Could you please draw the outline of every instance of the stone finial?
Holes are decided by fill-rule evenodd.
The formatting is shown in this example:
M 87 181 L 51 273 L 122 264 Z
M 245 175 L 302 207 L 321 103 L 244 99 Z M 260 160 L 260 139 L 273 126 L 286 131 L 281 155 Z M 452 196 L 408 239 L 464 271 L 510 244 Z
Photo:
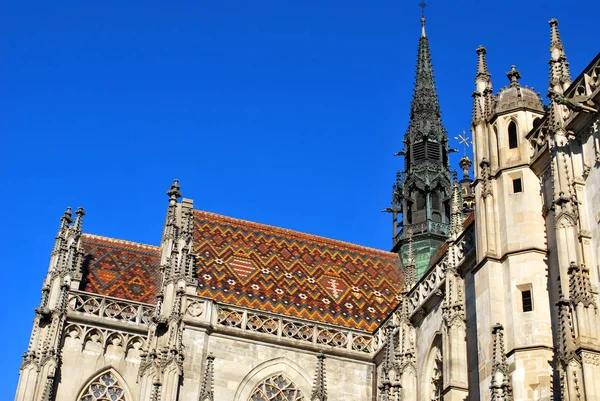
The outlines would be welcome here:
M 324 364 L 325 356 L 322 352 L 317 355 L 317 364 L 313 386 L 310 401 L 327 401 L 326 379 L 325 372 L 325 366 Z
M 515 65 L 512 65 L 510 71 L 506 73 L 507 76 L 510 82 L 510 86 L 513 87 L 519 87 L 520 85 L 518 81 L 521 77 L 521 76 Z
M 68 225 L 72 223 L 73 222 L 71 208 L 69 205 L 61 218 L 61 224 Z
M 207 361 L 204 376 L 202 380 L 201 388 L 199 396 L 198 401 L 214 401 L 214 360 L 215 358 L 211 352 L 207 357 Z
M 469 178 L 469 170 L 473 163 L 472 162 L 467 156 L 463 156 L 460 160 L 459 163 L 459 167 L 462 169 L 463 173 L 463 178 Z
M 166 192 L 169 197 L 171 203 L 176 203 L 178 198 L 182 198 L 182 194 L 180 193 L 180 189 L 179 180 L 175 179 L 169 190 Z

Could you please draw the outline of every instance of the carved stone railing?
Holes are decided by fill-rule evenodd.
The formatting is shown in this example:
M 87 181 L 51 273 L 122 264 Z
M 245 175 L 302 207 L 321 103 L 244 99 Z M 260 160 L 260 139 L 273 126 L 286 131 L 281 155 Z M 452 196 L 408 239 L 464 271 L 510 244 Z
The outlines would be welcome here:
M 412 224 L 405 224 L 399 232 L 397 236 L 397 240 L 399 240 L 407 237 L 408 232 L 412 231 L 412 235 L 416 235 L 427 232 L 444 235 L 445 236 L 449 236 L 450 225 L 445 223 L 430 221 L 432 220 L 428 220 L 423 222 Z
M 377 349 L 377 337 L 372 335 L 315 323 L 249 310 L 222 305 L 217 305 L 216 325 L 231 328 L 239 329 L 243 331 L 269 335 L 284 340 L 298 340 L 304 342 L 364 353 L 374 353 Z
M 431 269 L 427 273 L 417 284 L 408 295 L 410 301 L 409 304 L 409 312 L 411 315 L 416 311 L 435 293 L 440 289 L 445 280 L 446 258 L 444 258 Z
M 200 327 L 211 327 L 215 330 L 224 329 L 234 329 L 264 335 L 266 342 L 269 337 L 276 341 L 296 340 L 310 344 L 366 354 L 370 354 L 377 351 L 379 341 L 377 336 L 366 333 L 273 314 L 218 304 L 212 300 L 188 294 L 185 298 L 185 303 L 183 319 L 188 325 Z M 69 309 L 73 312 L 103 318 L 105 322 L 126 323 L 148 325 L 154 312 L 154 305 L 138 303 L 94 294 L 80 291 L 71 291 L 69 299 Z
M 92 293 L 79 291 L 70 291 L 68 303 L 69 310 L 112 320 L 117 321 L 135 324 L 142 324 L 147 325 L 155 307 L 152 305 L 119 299 L 106 296 L 96 295 Z

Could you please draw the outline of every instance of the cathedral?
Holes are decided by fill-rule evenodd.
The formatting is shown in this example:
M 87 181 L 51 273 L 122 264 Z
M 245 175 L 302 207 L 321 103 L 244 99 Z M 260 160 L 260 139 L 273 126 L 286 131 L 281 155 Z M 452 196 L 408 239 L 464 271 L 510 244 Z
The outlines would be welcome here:
M 164 226 L 160 243 L 152 245 L 99 236 L 83 231 L 84 209 L 66 210 L 62 215 L 34 320 L 30 341 L 22 360 L 15 401 L 269 401 L 600 400 L 600 317 L 598 291 L 600 271 L 600 53 L 573 79 L 555 19 L 550 21 L 548 104 L 523 82 L 515 65 L 507 73 L 506 86 L 494 92 L 483 46 L 472 53 L 475 77 L 472 113 L 473 156 L 459 160 L 460 176 L 450 167 L 448 135 L 442 122 L 425 22 L 422 17 L 413 98 L 402 150 L 403 168 L 395 176 L 391 204 L 385 210 L 392 218 L 393 240 L 389 249 L 380 250 L 203 211 L 181 192 L 194 192 L 175 181 L 167 192 Z

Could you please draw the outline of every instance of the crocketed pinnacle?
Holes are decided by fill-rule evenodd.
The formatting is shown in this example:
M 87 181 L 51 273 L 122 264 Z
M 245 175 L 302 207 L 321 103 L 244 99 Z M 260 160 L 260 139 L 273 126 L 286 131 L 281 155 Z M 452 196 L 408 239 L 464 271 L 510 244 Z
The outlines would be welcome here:
M 432 65 L 430 50 L 428 40 L 425 30 L 425 18 L 421 18 L 422 28 L 422 33 L 419 40 L 417 64 L 414 92 L 411 107 L 411 122 L 416 119 L 427 118 L 434 118 L 441 130 L 439 101 L 436 93 Z
M 413 238 L 412 227 L 408 227 L 408 244 L 407 259 L 407 263 L 405 271 L 404 285 L 406 290 L 408 291 L 416 284 L 417 278 L 414 250 L 414 242 Z
M 475 80 L 476 89 L 472 96 L 474 99 L 472 117 L 474 123 L 476 124 L 487 118 L 492 114 L 493 104 L 493 89 L 491 79 L 491 75 L 488 70 L 486 56 L 487 52 L 485 46 L 479 46 L 476 50 L 478 56 L 477 69 Z
M 550 69 L 550 77 L 549 88 L 555 92 L 562 93 L 568 88 L 571 83 L 571 77 L 569 67 L 569 63 L 567 62 L 564 47 L 558 29 L 558 22 L 556 18 L 549 21 L 551 29 L 551 40 L 550 49 L 551 57 L 549 61 Z
M 201 390 L 199 396 L 198 401 L 214 401 L 214 372 L 213 363 L 215 358 L 212 353 L 207 356 L 207 362 L 204 376 L 202 380 Z
M 459 185 L 456 178 L 456 173 L 454 173 L 453 191 L 452 195 L 451 204 L 451 228 L 450 226 L 451 235 L 455 237 L 455 238 L 459 236 L 462 231 L 462 220 L 461 201 L 460 190 Z
M 327 401 L 326 379 L 325 376 L 325 368 L 324 364 L 325 356 L 322 352 L 317 355 L 317 364 L 314 383 L 310 399 L 312 401 Z

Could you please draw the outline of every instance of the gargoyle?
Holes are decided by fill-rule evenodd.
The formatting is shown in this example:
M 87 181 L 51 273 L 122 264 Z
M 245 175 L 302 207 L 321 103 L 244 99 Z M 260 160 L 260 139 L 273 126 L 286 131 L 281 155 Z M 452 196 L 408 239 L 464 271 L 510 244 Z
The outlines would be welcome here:
M 594 113 L 598 112 L 597 105 L 591 100 L 591 96 L 584 96 L 580 95 L 569 98 L 559 93 L 549 89 L 550 96 L 555 100 L 557 104 L 563 105 L 574 111 L 581 112 Z

